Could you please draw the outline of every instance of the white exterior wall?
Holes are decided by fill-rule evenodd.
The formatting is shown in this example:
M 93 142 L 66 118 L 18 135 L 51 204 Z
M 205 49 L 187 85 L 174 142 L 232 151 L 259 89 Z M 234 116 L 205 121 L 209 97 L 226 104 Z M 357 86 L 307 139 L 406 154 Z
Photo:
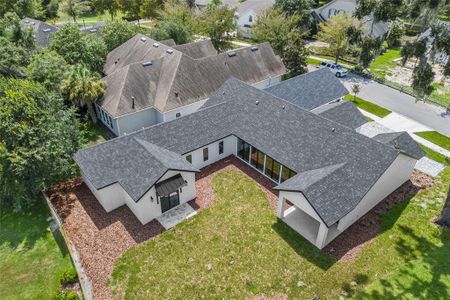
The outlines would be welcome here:
M 138 112 L 127 114 L 123 116 L 117 118 L 118 124 L 118 128 L 117 135 L 120 136 L 134 132 L 143 128 L 151 126 L 158 123 L 158 116 L 159 112 L 152 107 L 138 111 Z
M 338 224 L 338 230 L 343 231 L 368 212 L 375 206 L 409 179 L 413 171 L 417 160 L 403 154 L 400 154 L 393 163 L 363 198 L 356 208 L 340 220 Z
M 99 120 L 116 135 L 118 135 L 118 123 L 117 119 L 114 118 L 108 113 L 99 106 L 98 105 L 94 103 L 94 105 L 96 112 L 98 120 Z
M 180 113 L 180 117 L 186 115 L 196 112 L 208 99 L 204 99 L 185 106 L 180 107 L 169 111 L 162 114 L 163 117 L 161 122 L 166 122 L 177 118 L 175 114 Z
M 281 75 L 278 76 L 269 78 L 268 78 L 264 80 L 257 83 L 253 84 L 253 86 L 259 89 L 263 89 L 278 83 L 281 82 Z
M 237 147 L 237 138 L 234 136 L 230 136 L 223 139 L 217 141 L 208 145 L 195 150 L 184 155 L 185 159 L 188 155 L 192 155 L 192 163 L 196 168 L 200 169 L 230 155 L 236 155 Z M 224 153 L 219 155 L 219 143 L 224 140 Z M 208 160 L 206 161 L 203 160 L 203 149 L 208 147 Z
M 95 189 L 88 179 L 83 174 L 84 181 L 105 210 L 107 212 L 109 212 L 125 204 L 126 204 L 142 224 L 145 224 L 149 222 L 162 214 L 161 207 L 161 202 L 157 199 L 155 187 L 151 187 L 149 191 L 137 202 L 134 201 L 118 183 L 109 186 L 99 190 Z M 195 179 L 195 174 L 196 173 L 170 170 L 164 174 L 158 182 L 160 182 L 177 174 L 181 174 L 183 178 L 187 183 L 185 186 L 181 187 L 181 191 L 179 194 L 180 204 L 193 200 L 196 196 Z M 153 197 L 153 202 L 150 198 Z
M 322 222 L 321 219 L 315 211 L 313 207 L 311 206 L 302 193 L 298 192 L 280 191 L 279 194 L 279 199 L 285 199 L 287 200 L 296 206 L 315 219 L 320 222 Z M 280 202 L 282 200 L 279 200 L 279 204 Z M 281 217 L 280 214 L 279 217 Z

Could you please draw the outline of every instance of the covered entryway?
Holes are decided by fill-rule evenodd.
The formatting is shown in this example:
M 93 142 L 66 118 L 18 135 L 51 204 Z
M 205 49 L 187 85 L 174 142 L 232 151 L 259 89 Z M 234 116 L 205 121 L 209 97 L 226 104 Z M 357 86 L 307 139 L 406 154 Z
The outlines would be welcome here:
M 179 205 L 180 203 L 179 189 L 185 185 L 185 181 L 180 173 L 176 175 L 171 177 L 155 185 L 157 196 L 159 197 L 161 205 L 161 212 L 163 213 Z

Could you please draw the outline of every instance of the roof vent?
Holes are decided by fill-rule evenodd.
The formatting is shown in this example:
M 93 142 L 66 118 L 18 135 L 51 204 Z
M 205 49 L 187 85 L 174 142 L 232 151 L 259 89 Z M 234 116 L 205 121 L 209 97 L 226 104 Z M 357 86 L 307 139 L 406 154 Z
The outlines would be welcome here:
M 142 42 L 146 42 L 147 39 L 145 37 L 141 37 L 140 39 Z
M 49 32 L 52 30 L 50 28 L 47 28 L 43 29 L 43 32 Z
M 283 111 L 286 107 L 284 104 L 282 107 Z
M 131 98 L 131 102 L 133 103 L 131 103 L 132 109 L 135 109 L 135 98 L 133 95 Z
M 143 62 L 142 65 L 144 67 L 151 66 L 152 65 L 152 61 L 145 61 L 147 62 Z
M 255 103 L 257 106 L 259 103 L 259 101 L 257 99 Z
M 258 50 L 259 48 L 257 46 L 253 46 L 252 48 L 251 46 L 251 51 L 254 52 Z
M 158 48 L 159 47 L 159 43 L 155 42 L 154 44 L 153 42 L 153 47 Z
M 97 31 L 97 29 L 95 28 L 88 30 L 92 33 L 96 33 Z
M 30 21 L 28 20 L 24 20 L 25 23 L 30 23 Z
M 30 24 L 35 25 L 35 22 L 33 21 L 34 22 L 30 22 Z
M 227 52 L 227 54 L 229 57 L 233 57 L 237 55 L 236 51 L 229 51 L 231 52 Z
M 175 51 L 174 50 L 170 48 L 165 51 L 169 54 L 171 54 Z
M 401 147 L 398 141 L 395 141 L 394 144 L 394 148 L 398 150 L 398 149 L 402 148 Z
M 330 129 L 332 130 L 330 131 L 335 132 L 335 128 L 334 127 Z

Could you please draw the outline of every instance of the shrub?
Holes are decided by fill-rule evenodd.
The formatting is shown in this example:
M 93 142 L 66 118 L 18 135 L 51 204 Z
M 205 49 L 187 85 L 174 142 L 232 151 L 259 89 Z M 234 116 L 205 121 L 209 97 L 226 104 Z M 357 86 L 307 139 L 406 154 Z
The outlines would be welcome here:
M 55 300 L 79 300 L 80 298 L 76 292 L 71 290 L 66 290 L 68 291 L 61 291 L 55 298 Z
M 63 286 L 77 282 L 78 278 L 76 271 L 74 268 L 66 269 L 65 269 L 60 273 L 59 278 L 60 284 Z

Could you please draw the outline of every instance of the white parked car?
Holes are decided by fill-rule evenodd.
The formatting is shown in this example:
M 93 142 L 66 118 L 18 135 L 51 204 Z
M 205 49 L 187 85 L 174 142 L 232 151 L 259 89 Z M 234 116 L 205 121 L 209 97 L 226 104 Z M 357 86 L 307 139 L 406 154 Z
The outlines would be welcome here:
M 348 72 L 348 70 L 344 68 L 339 64 L 335 62 L 327 61 L 325 61 L 321 63 L 320 68 L 328 67 L 335 75 L 338 78 L 347 76 Z

